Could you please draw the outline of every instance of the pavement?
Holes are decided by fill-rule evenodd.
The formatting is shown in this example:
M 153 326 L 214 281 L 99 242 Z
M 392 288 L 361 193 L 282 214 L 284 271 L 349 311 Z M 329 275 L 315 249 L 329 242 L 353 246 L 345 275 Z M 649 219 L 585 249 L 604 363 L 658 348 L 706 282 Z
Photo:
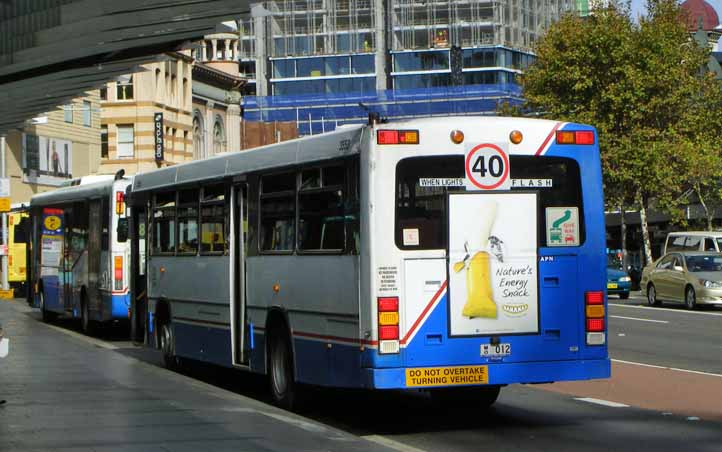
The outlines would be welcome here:
M 0 451 L 97 451 L 328 451 L 337 450 L 352 451 L 387 450 L 384 446 L 243 396 L 158 367 L 115 351 L 119 346 L 104 341 L 86 338 L 70 329 L 40 323 L 38 314 L 19 302 L 0 302 L 0 321 L 10 341 L 10 355 L 0 361 L 0 399 L 7 400 L 0 408 Z

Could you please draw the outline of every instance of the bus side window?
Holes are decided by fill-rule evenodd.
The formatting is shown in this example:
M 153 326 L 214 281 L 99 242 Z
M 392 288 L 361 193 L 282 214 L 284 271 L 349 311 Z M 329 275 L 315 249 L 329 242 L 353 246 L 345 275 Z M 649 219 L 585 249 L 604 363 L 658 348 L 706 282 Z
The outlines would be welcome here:
M 189 254 L 196 254 L 198 249 L 198 214 L 199 192 L 197 188 L 178 191 L 178 208 L 177 212 L 178 222 L 178 253 Z
M 176 194 L 173 190 L 172 192 L 158 193 L 155 196 L 155 200 L 152 217 L 153 226 L 152 241 L 153 239 L 152 250 L 152 254 L 166 254 L 175 252 L 175 231 L 176 209 Z
M 294 247 L 295 223 L 295 213 L 296 205 L 295 201 L 296 173 L 290 172 L 265 176 L 261 177 L 260 213 L 260 251 L 292 251 Z
M 225 219 L 228 215 L 228 207 L 225 201 L 225 185 L 221 184 L 203 188 L 203 194 L 201 200 L 201 209 L 200 213 L 201 223 L 201 254 L 227 254 L 228 250 L 227 247 L 225 225 Z
M 109 229 L 110 213 L 109 202 L 107 198 L 103 198 L 102 202 L 101 213 L 101 232 L 101 251 L 110 251 L 110 242 Z
M 313 171 L 319 174 L 320 185 L 302 185 L 299 194 L 299 214 L 298 249 L 302 251 L 335 251 L 340 252 L 345 249 L 346 237 L 345 225 L 347 221 L 344 205 L 345 177 L 346 166 L 332 166 L 302 171 L 303 176 Z

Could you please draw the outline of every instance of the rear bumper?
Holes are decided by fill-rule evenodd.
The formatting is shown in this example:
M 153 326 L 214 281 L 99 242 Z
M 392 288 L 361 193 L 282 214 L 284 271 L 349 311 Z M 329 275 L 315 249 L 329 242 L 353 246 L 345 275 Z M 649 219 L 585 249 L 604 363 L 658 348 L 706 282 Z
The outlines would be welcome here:
M 515 363 L 500 363 L 488 364 L 488 385 L 502 385 L 520 383 L 547 383 L 559 381 L 570 381 L 609 378 L 611 374 L 611 366 L 609 358 L 598 360 L 560 361 Z M 406 368 L 397 368 L 377 369 L 366 369 L 366 387 L 380 389 L 408 389 L 406 382 Z M 434 385 L 426 387 L 439 387 L 439 385 Z M 419 385 L 413 388 L 418 389 Z

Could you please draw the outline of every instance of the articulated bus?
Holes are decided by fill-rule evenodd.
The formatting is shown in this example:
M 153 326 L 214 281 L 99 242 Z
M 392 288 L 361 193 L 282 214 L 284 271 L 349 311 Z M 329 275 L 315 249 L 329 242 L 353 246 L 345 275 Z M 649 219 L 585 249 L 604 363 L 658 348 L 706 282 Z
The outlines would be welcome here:
M 129 195 L 133 216 L 131 238 L 148 225 L 147 258 L 133 291 L 145 297 L 146 342 L 161 349 L 166 365 L 175 366 L 182 357 L 267 374 L 275 403 L 291 408 L 302 384 L 351 388 L 424 390 L 441 399 L 492 405 L 502 386 L 515 383 L 541 383 L 609 377 L 610 369 L 606 341 L 606 262 L 601 168 L 595 128 L 584 125 L 532 119 L 475 117 L 446 117 L 342 127 L 332 132 L 165 168 L 135 176 Z
M 127 222 L 125 192 L 132 180 L 119 175 L 96 178 L 90 183 L 81 183 L 33 196 L 30 202 L 30 214 L 32 221 L 32 256 L 30 301 L 42 311 L 43 320 L 49 321 L 61 314 L 80 319 L 83 331 L 89 333 L 99 324 L 128 319 L 130 310 L 128 263 L 131 249 L 127 240 Z

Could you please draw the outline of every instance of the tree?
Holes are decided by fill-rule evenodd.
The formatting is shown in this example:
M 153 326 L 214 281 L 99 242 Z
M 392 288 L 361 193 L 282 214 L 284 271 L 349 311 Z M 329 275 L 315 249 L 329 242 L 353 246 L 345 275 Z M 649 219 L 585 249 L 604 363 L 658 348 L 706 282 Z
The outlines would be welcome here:
M 672 213 L 677 212 L 687 179 L 683 172 L 688 167 L 684 153 L 680 153 L 678 130 L 692 99 L 702 91 L 700 70 L 707 62 L 709 51 L 691 40 L 680 18 L 680 10 L 675 0 L 649 0 L 648 14 L 636 23 L 631 19 L 629 5 L 612 3 L 606 7 L 595 9 L 590 17 L 584 18 L 571 14 L 562 17 L 535 46 L 537 60 L 520 78 L 527 107 L 556 119 L 591 124 L 598 128 L 605 187 L 608 192 L 614 187 L 614 199 L 633 200 L 640 213 L 646 262 L 652 261 L 647 215 L 651 203 L 662 210 Z

